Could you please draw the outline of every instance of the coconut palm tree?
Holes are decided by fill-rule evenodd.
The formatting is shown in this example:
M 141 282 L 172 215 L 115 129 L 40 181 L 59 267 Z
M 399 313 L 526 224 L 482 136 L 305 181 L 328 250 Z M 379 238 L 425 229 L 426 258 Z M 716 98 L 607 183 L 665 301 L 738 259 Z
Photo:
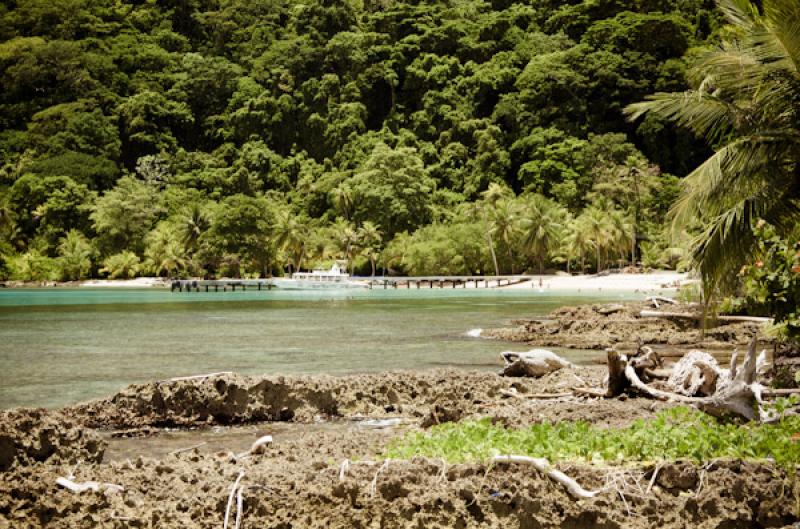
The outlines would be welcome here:
M 526 252 L 537 261 L 539 273 L 543 272 L 545 263 L 561 234 L 566 216 L 566 211 L 554 202 L 539 194 L 529 195 L 520 211 L 520 228 L 523 234 L 523 246 Z
M 596 272 L 602 271 L 604 260 L 604 256 L 613 246 L 613 232 L 614 228 L 609 213 L 595 206 L 588 206 L 581 214 L 578 218 L 578 225 L 585 231 L 585 235 L 595 252 L 595 256 Z
M 177 236 L 174 226 L 166 222 L 161 222 L 146 237 L 147 246 L 145 251 L 146 261 L 146 266 L 158 275 L 173 276 L 186 269 L 187 263 L 185 248 Z
M 123 252 L 107 257 L 103 262 L 103 266 L 99 271 L 101 273 L 108 274 L 108 278 L 115 279 L 119 278 L 128 279 L 135 277 L 139 270 L 140 264 L 140 259 L 135 253 L 128 251 Z
M 274 241 L 278 250 L 284 252 L 288 259 L 289 263 L 290 271 L 298 271 L 302 265 L 306 251 L 306 244 L 309 237 L 309 219 L 303 215 L 296 215 L 289 207 L 285 207 L 278 210 L 276 214 L 276 220 L 273 230 Z
M 595 242 L 591 239 L 586 225 L 588 220 L 582 215 L 572 220 L 568 225 L 565 238 L 563 240 L 563 251 L 566 256 L 567 267 L 567 271 L 570 272 L 570 264 L 572 260 L 579 259 L 581 273 L 585 272 L 585 259 L 587 254 L 595 249 Z
M 181 241 L 187 250 L 193 253 L 197 248 L 200 237 L 211 227 L 211 221 L 209 216 L 199 203 L 194 203 L 185 208 L 178 218 L 178 224 L 181 235 Z
M 346 219 L 350 221 L 354 205 L 353 198 L 353 191 L 347 183 L 342 183 L 338 186 L 330 191 L 330 199 L 338 213 L 342 215 Z
M 339 217 L 330 228 L 333 232 L 340 251 L 340 255 L 347 261 L 348 270 L 352 271 L 353 257 L 359 241 L 359 235 L 358 231 L 350 221 Z
M 487 216 L 487 211 L 493 210 L 498 202 L 505 199 L 509 199 L 513 197 L 513 191 L 506 186 L 492 182 L 482 194 L 483 200 L 474 203 L 475 209 L 486 226 L 487 226 L 486 235 L 495 271 L 495 275 L 500 276 L 498 263 L 495 251 L 493 235 L 492 225 Z
M 615 208 L 608 211 L 608 219 L 610 226 L 611 235 L 609 243 L 609 251 L 617 255 L 620 259 L 624 261 L 629 251 L 632 265 L 635 260 L 636 228 L 636 224 L 632 217 L 621 210 Z
M 318 226 L 310 228 L 309 233 L 308 241 L 305 246 L 308 259 L 312 264 L 322 262 L 329 260 L 332 256 L 333 251 L 330 231 L 327 227 Z
M 382 234 L 376 225 L 369 221 L 365 221 L 362 226 L 358 229 L 358 237 L 361 248 L 361 253 L 369 259 L 371 266 L 371 273 L 374 278 L 376 271 L 376 262 L 380 254 L 380 247 L 382 240 Z
M 704 56 L 691 70 L 690 76 L 695 88 L 685 93 L 660 93 L 625 109 L 632 120 L 649 112 L 687 127 L 716 147 L 716 152 L 685 178 L 682 196 L 673 208 L 674 227 L 683 227 L 693 218 L 704 219 L 705 227 L 693 243 L 692 252 L 695 265 L 702 277 L 706 294 L 733 286 L 738 268 L 754 251 L 753 223 L 759 218 L 765 219 L 786 235 L 800 216 L 800 78 L 800 4 L 797 0 L 765 0 L 757 3 L 746 0 L 717 0 L 718 5 L 730 26 L 722 45 Z
M 387 245 L 382 254 L 383 265 L 391 274 L 393 264 L 396 263 L 400 266 L 405 265 L 405 259 L 412 242 L 412 236 L 407 233 L 409 232 L 402 232 L 395 235 L 395 236 Z
M 88 276 L 92 266 L 93 249 L 89 241 L 80 231 L 72 229 L 61 240 L 59 246 L 59 262 L 63 278 L 69 280 L 79 280 Z
M 513 250 L 516 238 L 519 231 L 519 209 L 516 202 L 511 198 L 505 198 L 497 201 L 488 212 L 489 228 L 490 235 L 494 235 L 505 246 L 512 274 L 515 272 Z

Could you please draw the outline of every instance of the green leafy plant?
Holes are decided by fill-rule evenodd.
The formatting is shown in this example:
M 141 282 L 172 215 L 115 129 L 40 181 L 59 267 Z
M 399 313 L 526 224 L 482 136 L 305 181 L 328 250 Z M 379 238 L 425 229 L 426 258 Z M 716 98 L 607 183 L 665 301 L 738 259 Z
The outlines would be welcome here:
M 719 458 L 732 458 L 750 460 L 773 460 L 780 466 L 792 468 L 800 462 L 800 444 L 794 439 L 800 427 L 800 416 L 786 417 L 774 424 L 746 424 L 720 423 L 706 414 L 685 408 L 675 408 L 659 413 L 653 420 L 638 420 L 624 428 L 602 428 L 583 422 L 540 423 L 524 429 L 512 430 L 493 425 L 489 419 L 439 425 L 425 432 L 409 434 L 389 446 L 385 456 L 393 458 L 410 458 L 418 455 L 444 459 L 451 462 L 481 461 L 500 454 L 513 454 L 547 458 L 551 461 L 582 461 L 599 464 L 621 464 L 632 462 L 684 459 L 703 461 Z
M 740 275 L 743 280 L 743 300 L 737 304 L 737 308 L 745 308 L 748 312 L 766 314 L 775 318 L 776 324 L 784 325 L 786 335 L 791 338 L 800 337 L 800 261 L 800 241 L 793 242 L 778 236 L 772 226 L 763 221 L 759 221 L 754 229 L 757 242 L 757 251 L 755 259 L 741 268 Z

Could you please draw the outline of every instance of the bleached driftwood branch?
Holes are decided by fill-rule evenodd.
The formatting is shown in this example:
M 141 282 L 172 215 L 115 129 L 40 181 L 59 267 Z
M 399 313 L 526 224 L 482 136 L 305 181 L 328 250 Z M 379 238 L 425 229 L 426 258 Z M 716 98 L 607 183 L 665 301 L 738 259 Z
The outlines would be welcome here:
M 643 318 L 662 318 L 689 319 L 699 321 L 703 319 L 703 314 L 661 311 L 642 310 L 639 315 Z M 729 316 L 722 315 L 712 318 L 718 321 L 725 322 L 742 322 L 771 323 L 773 318 L 764 317 L 746 316 Z
M 235 456 L 237 459 L 245 457 L 251 455 L 263 453 L 267 449 L 265 448 L 273 443 L 273 437 L 270 435 L 265 435 L 256 440 L 248 451 L 240 453 Z
M 546 393 L 521 393 L 511 390 L 500 390 L 499 393 L 504 396 L 513 398 L 526 400 L 545 399 L 553 399 L 573 396 L 574 392 Z
M 679 302 L 674 299 L 662 296 L 648 296 L 644 300 L 652 303 L 656 309 L 660 308 L 659 302 L 675 305 Z
M 755 381 L 757 370 L 756 341 L 754 337 L 749 346 L 747 353 L 741 366 L 734 366 L 731 371 L 722 370 L 711 364 L 703 357 L 698 356 L 698 364 L 692 364 L 691 359 L 686 363 L 698 369 L 681 368 L 689 377 L 700 377 L 689 385 L 696 385 L 696 392 L 702 388 L 710 394 L 703 396 L 684 395 L 677 390 L 686 390 L 687 380 L 673 381 L 673 391 L 668 391 L 651 386 L 642 380 L 642 365 L 637 356 L 630 358 L 612 349 L 608 351 L 608 362 L 609 378 L 607 396 L 612 397 L 617 396 L 630 387 L 642 394 L 660 400 L 673 401 L 693 405 L 712 415 L 720 416 L 732 413 L 750 420 L 761 418 L 760 406 L 762 386 Z M 714 385 L 705 384 L 705 377 L 713 376 Z
M 120 492 L 125 491 L 123 487 L 119 485 L 108 483 L 102 483 L 94 481 L 88 481 L 79 483 L 64 477 L 60 477 L 56 479 L 56 484 L 67 489 L 75 493 L 81 493 L 89 490 L 94 491 L 105 490 L 109 492 Z
M 505 351 L 500 354 L 506 364 L 501 372 L 501 376 L 520 377 L 540 377 L 551 372 L 567 367 L 572 367 L 571 363 L 557 355 L 551 351 L 544 349 L 535 349 L 525 352 L 519 352 Z
M 229 519 L 234 500 L 237 494 L 241 481 L 245 474 L 245 470 L 240 470 L 239 474 L 232 487 L 231 488 L 227 504 L 225 513 L 223 529 L 228 529 Z M 237 520 L 236 525 L 238 528 L 238 520 L 240 511 L 238 508 L 239 504 L 237 500 Z
M 199 448 L 207 444 L 207 442 L 202 442 L 191 446 L 179 449 L 174 450 L 170 452 L 169 451 L 169 455 L 175 455 L 189 451 L 193 450 L 194 449 Z
M 552 467 L 547 459 L 516 455 L 500 455 L 492 458 L 492 462 L 497 463 L 518 463 L 532 466 L 538 471 L 553 480 L 563 485 L 572 496 L 577 499 L 587 499 L 592 498 L 603 492 L 604 488 L 593 491 L 587 490 L 580 486 L 576 481 L 560 471 Z
M 205 374 L 171 378 L 157 381 L 160 383 L 167 382 L 178 382 L 183 381 L 204 379 L 213 377 L 217 376 L 230 375 L 234 373 L 231 371 L 224 371 L 222 372 L 217 372 Z

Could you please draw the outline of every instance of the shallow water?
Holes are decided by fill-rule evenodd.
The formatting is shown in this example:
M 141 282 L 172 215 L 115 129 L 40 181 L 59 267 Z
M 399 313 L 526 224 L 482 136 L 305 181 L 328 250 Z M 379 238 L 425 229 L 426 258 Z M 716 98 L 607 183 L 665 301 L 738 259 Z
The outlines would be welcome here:
M 139 437 L 119 437 L 110 431 L 99 432 L 108 444 L 103 457 L 103 462 L 120 461 L 136 458 L 140 456 L 161 459 L 171 454 L 192 451 L 203 453 L 232 452 L 236 454 L 248 451 L 255 441 L 265 435 L 271 435 L 276 445 L 330 433 L 345 435 L 368 431 L 374 432 L 375 436 L 391 436 L 408 429 L 408 420 L 399 418 L 385 421 L 344 419 L 333 421 L 323 421 L 312 423 L 274 422 L 244 425 L 169 429 L 157 429 L 150 435 Z
M 216 371 L 235 371 L 246 374 L 343 373 L 450 366 L 493 370 L 499 367 L 498 353 L 511 346 L 466 335 L 471 329 L 502 326 L 513 318 L 545 314 L 556 307 L 583 302 L 641 298 L 641 294 L 604 292 L 566 294 L 521 290 L 461 290 L 457 289 L 312 292 L 246 291 L 219 293 L 172 293 L 167 289 L 135 289 L 45 288 L 0 290 L 0 408 L 23 406 L 55 407 L 111 394 L 130 383 Z M 597 353 L 570 351 L 564 354 L 576 362 L 586 361 Z

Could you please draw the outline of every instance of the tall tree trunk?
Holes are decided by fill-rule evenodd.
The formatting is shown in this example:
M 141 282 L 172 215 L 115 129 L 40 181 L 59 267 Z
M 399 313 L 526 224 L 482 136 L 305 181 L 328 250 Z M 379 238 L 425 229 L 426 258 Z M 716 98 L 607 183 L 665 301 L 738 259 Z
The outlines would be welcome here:
M 500 275 L 499 270 L 497 259 L 491 234 L 488 230 L 487 232 L 487 237 L 495 271 L 495 275 L 498 276 Z

